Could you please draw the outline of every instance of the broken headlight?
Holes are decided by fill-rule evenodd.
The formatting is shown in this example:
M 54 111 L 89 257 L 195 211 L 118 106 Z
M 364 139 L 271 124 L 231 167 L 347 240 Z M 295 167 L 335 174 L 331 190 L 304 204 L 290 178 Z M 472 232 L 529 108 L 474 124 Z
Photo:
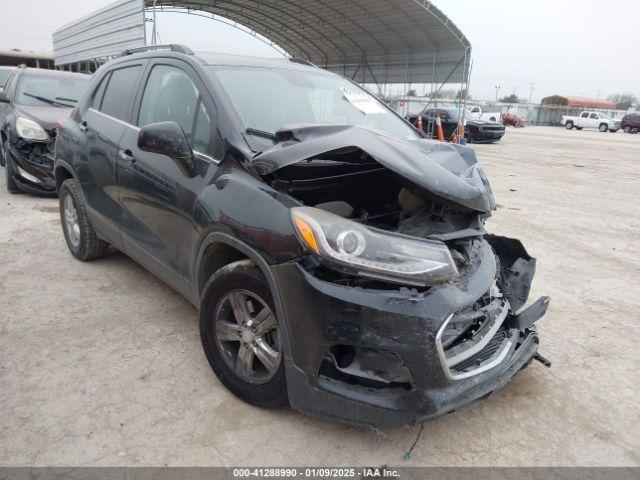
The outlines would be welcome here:
M 49 136 L 45 130 L 36 122 L 27 118 L 21 117 L 16 118 L 16 130 L 19 136 L 26 140 L 43 141 L 49 140 Z
M 414 285 L 430 285 L 452 279 L 458 273 L 448 247 L 441 241 L 419 239 L 372 228 L 321 210 L 309 207 L 296 207 L 291 210 L 292 220 L 299 238 L 304 245 L 317 254 L 322 262 L 339 270 L 356 275 L 399 283 Z

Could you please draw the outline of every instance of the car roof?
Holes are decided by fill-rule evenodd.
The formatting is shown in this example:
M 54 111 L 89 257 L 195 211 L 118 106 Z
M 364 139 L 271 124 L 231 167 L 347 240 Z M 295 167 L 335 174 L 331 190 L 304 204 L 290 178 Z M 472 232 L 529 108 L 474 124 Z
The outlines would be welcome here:
M 314 72 L 332 76 L 336 76 L 336 74 L 311 64 L 304 64 L 304 60 L 297 61 L 282 57 L 261 57 L 249 56 L 216 52 L 197 52 L 189 54 L 167 50 L 152 50 L 123 56 L 113 60 L 117 62 L 146 58 L 169 58 L 192 59 L 204 66 L 230 66 L 283 69 Z
M 82 73 L 71 72 L 65 71 L 46 69 L 34 68 L 29 68 L 19 67 L 19 72 L 35 76 L 49 77 L 74 78 L 90 78 L 90 75 Z

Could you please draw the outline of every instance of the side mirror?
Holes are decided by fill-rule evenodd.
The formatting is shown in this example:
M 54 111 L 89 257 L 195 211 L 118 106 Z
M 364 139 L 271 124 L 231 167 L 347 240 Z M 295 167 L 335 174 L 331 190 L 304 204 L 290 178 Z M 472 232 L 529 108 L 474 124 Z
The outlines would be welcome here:
M 7 93 L 2 90 L 0 90 L 0 103 L 9 103 L 9 100 L 6 94 Z
M 147 125 L 140 129 L 138 137 L 138 148 L 143 151 L 167 156 L 173 160 L 186 176 L 193 177 L 193 152 L 186 136 L 183 130 L 176 122 L 170 121 L 164 121 Z

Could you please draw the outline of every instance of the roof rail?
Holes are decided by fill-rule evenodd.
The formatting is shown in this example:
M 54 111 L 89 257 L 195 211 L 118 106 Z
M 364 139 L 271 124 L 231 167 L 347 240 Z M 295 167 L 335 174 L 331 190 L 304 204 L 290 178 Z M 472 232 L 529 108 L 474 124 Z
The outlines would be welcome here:
M 290 62 L 304 65 L 319 68 L 315 64 L 306 59 L 298 57 L 290 57 L 289 60 Z
M 144 47 L 140 47 L 126 50 L 120 54 L 120 57 L 126 56 L 134 54 L 148 51 L 161 50 L 168 50 L 189 55 L 194 55 L 194 52 L 189 48 L 183 45 L 177 44 L 168 44 L 164 45 L 149 45 Z

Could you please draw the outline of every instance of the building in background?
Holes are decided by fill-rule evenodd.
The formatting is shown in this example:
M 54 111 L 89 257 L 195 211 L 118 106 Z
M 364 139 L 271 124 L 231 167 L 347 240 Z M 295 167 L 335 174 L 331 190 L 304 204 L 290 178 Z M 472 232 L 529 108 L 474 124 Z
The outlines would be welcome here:
M 55 68 L 53 55 L 40 53 L 24 52 L 17 50 L 11 50 L 7 51 L 0 51 L 0 65 L 5 66 L 13 66 L 24 65 L 28 67 L 42 68 L 51 69 Z

